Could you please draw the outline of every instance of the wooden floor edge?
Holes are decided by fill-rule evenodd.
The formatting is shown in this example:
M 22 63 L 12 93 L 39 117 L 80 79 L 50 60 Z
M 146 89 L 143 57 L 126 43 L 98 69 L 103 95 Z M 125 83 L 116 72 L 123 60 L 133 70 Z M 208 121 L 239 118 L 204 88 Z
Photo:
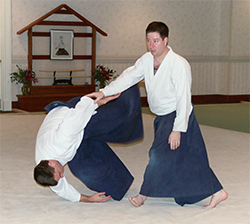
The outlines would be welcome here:
M 240 103 L 241 101 L 245 101 L 250 102 L 250 93 L 249 95 L 245 94 L 246 95 L 193 95 L 192 98 L 192 103 L 195 104 L 211 104 L 228 103 Z M 147 97 L 141 97 L 141 102 L 143 107 L 147 107 L 148 106 Z M 13 101 L 12 104 L 12 108 L 18 108 L 18 101 Z
M 245 101 L 250 102 L 250 94 L 240 95 L 224 95 L 214 94 L 212 95 L 192 95 L 192 103 L 195 104 L 213 104 L 232 103 L 240 103 L 241 101 Z M 148 106 L 147 97 L 141 97 L 142 106 Z

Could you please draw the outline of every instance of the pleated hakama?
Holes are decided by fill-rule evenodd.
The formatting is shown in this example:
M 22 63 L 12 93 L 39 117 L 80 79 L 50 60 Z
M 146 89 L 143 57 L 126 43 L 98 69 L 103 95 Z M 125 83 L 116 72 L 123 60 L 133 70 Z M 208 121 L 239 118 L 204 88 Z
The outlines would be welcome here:
M 99 192 L 106 192 L 106 195 L 110 195 L 115 200 L 121 200 L 126 193 L 133 182 L 134 178 L 124 164 L 108 145 L 107 142 L 118 143 L 127 143 L 141 139 L 143 136 L 143 129 L 141 111 L 141 105 L 139 89 L 137 85 L 135 85 L 122 93 L 120 97 L 98 108 L 96 114 L 92 116 L 84 130 L 84 136 L 75 156 L 72 160 L 67 163 L 72 173 L 86 185 L 90 189 Z M 67 102 L 55 101 L 44 108 L 49 111 L 58 106 L 66 106 L 70 108 L 74 107 L 80 99 L 82 97 L 77 97 Z
M 168 141 L 169 136 L 172 131 L 174 120 L 176 116 L 176 111 L 170 114 L 162 116 L 157 116 L 154 122 L 155 138 L 149 153 L 150 159 L 145 171 L 143 183 L 141 187 L 140 194 L 152 197 L 174 197 L 176 202 L 180 205 L 195 203 L 209 196 L 222 189 L 222 187 L 219 181 L 213 172 L 209 165 L 205 144 L 197 121 L 194 112 L 191 113 L 187 132 L 181 134 L 181 142 L 179 147 L 175 150 L 171 150 Z

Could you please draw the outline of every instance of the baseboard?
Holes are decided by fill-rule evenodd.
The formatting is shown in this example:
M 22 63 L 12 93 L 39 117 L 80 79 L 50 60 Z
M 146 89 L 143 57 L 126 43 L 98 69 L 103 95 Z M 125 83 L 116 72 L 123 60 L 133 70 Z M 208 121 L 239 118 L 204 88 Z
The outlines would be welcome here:
M 195 104 L 210 104 L 229 103 L 238 103 L 242 101 L 245 101 L 250 102 L 250 95 L 246 94 L 247 95 L 223 95 L 215 94 L 213 95 L 193 95 L 192 98 L 192 103 Z M 141 97 L 141 103 L 143 107 L 147 107 L 148 106 L 147 97 Z M 13 101 L 12 104 L 12 108 L 18 108 L 18 103 L 17 101 Z
M 192 95 L 192 103 L 195 104 L 212 104 L 231 103 L 239 103 L 242 101 L 246 101 L 250 102 L 250 96 L 249 94 L 243 95 L 224 95 L 215 94 L 211 95 Z M 142 106 L 148 106 L 147 97 L 141 97 L 141 100 Z
M 250 101 L 250 96 L 249 94 L 243 95 L 223 95 L 216 94 L 212 95 L 194 95 L 192 96 L 192 100 L 193 104 L 212 104 L 229 103 L 239 103 L 242 101 Z
M 12 108 L 17 108 L 18 110 L 18 101 L 12 101 Z

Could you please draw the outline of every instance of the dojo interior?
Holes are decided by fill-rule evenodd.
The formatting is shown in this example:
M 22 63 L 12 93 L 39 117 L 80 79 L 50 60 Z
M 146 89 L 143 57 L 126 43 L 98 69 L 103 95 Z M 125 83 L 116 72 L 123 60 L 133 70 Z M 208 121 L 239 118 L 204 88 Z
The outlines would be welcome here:
M 198 0 L 189 1 L 183 0 L 152 1 L 146 0 L 135 1 L 85 0 L 62 1 L 55 0 L 0 0 L 1 32 L 0 63 L 0 179 L 0 223 L 55 223 L 99 223 L 159 223 L 202 224 L 215 223 L 221 224 L 250 223 L 250 161 L 249 110 L 250 56 L 249 52 L 250 35 L 249 31 L 250 11 L 250 2 L 245 0 L 206 1 Z M 175 52 L 183 56 L 189 61 L 192 71 L 192 102 L 206 145 L 210 164 L 229 196 L 229 198 L 210 211 L 201 208 L 210 201 L 210 197 L 193 205 L 178 206 L 172 198 L 149 198 L 141 208 L 135 208 L 129 203 L 128 198 L 137 194 L 143 179 L 143 174 L 148 161 L 148 152 L 153 140 L 153 122 L 155 117 L 148 108 L 144 83 L 139 83 L 141 97 L 144 132 L 144 139 L 129 145 L 110 144 L 111 147 L 129 169 L 135 179 L 122 201 L 110 201 L 103 203 L 74 203 L 63 200 L 48 189 L 38 186 L 33 179 L 33 169 L 35 165 L 34 154 L 36 134 L 46 114 L 42 108 L 49 102 L 56 100 L 66 100 L 81 93 L 85 94 L 99 88 L 90 77 L 93 66 L 101 64 L 115 70 L 118 75 L 126 68 L 134 64 L 137 59 L 147 51 L 145 39 L 145 28 L 151 21 L 163 21 L 170 27 L 169 44 Z M 72 40 L 71 59 L 52 58 L 51 39 L 51 30 L 72 32 L 76 34 Z M 21 92 L 21 84 L 16 85 L 10 82 L 10 73 L 16 70 L 16 65 L 35 70 L 39 82 L 32 85 L 30 95 L 24 97 Z M 70 183 L 80 192 L 87 195 L 94 194 L 87 187 L 74 177 L 66 165 L 65 175 Z M 53 76 L 54 71 L 58 71 L 56 75 L 68 77 L 72 70 L 72 85 L 64 84 L 53 85 L 55 80 Z M 75 26 L 66 26 L 68 21 L 83 24 Z M 73 14 L 60 13 L 60 10 L 70 10 Z M 56 21 L 56 24 L 48 21 Z

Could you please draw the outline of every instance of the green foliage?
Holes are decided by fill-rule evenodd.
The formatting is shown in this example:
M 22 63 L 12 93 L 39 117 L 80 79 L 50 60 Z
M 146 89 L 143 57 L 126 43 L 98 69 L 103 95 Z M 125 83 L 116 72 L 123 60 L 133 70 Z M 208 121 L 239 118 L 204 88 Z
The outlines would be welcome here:
M 26 85 L 31 82 L 35 83 L 39 81 L 37 80 L 36 76 L 36 73 L 33 71 L 29 69 L 23 69 L 17 65 L 16 64 L 17 70 L 17 71 L 11 73 L 10 76 L 11 82 L 17 84 L 21 83 L 22 84 Z

